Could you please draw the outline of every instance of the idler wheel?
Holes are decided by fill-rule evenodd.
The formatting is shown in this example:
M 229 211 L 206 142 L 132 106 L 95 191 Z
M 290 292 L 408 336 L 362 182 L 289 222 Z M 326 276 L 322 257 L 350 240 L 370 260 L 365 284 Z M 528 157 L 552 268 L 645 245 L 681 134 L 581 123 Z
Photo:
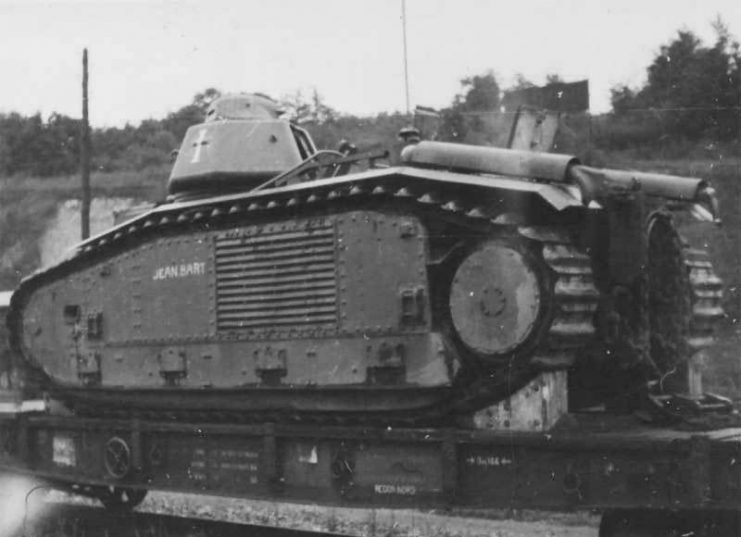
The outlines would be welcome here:
M 535 330 L 544 307 L 539 272 L 526 255 L 514 246 L 501 241 L 488 241 L 465 258 L 458 268 L 452 280 L 449 304 L 452 323 L 463 344 L 475 353 L 489 357 L 506 355 L 526 343 Z

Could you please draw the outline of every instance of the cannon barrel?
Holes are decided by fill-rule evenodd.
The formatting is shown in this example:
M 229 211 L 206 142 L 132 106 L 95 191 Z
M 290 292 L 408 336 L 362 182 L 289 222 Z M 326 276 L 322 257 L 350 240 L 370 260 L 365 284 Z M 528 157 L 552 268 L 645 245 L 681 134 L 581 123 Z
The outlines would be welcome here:
M 600 169 L 573 163 L 568 169 L 566 175 L 566 180 L 577 184 L 590 199 L 597 199 L 606 195 L 611 191 L 620 190 L 625 191 L 641 189 L 646 195 L 681 201 L 695 202 L 699 201 L 699 195 L 708 185 L 704 180 L 697 178 L 691 178 L 655 173 L 608 169 Z
M 454 171 L 487 173 L 577 185 L 581 192 L 584 205 L 603 199 L 615 193 L 639 190 L 649 196 L 698 204 L 703 206 L 713 221 L 718 222 L 717 202 L 714 191 L 705 180 L 657 173 L 595 168 L 582 165 L 578 159 L 571 155 L 532 152 L 499 148 L 474 146 L 441 142 L 424 141 L 407 147 L 402 152 L 403 163 L 424 167 L 448 169 Z

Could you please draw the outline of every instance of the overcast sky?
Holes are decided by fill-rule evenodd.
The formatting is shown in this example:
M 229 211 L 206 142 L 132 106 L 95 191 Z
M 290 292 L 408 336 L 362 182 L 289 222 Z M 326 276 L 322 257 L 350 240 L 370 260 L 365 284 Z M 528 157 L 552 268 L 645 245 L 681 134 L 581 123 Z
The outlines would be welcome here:
M 151 117 L 160 118 L 190 102 L 194 94 L 210 86 L 226 91 L 261 91 L 277 98 L 301 89 L 307 96 L 315 87 L 327 104 L 340 111 L 362 115 L 405 109 L 402 44 L 401 0 L 322 0 L 144 1 L 124 0 L 72 1 L 0 1 L 0 112 L 18 111 L 24 114 L 57 112 L 80 117 L 81 50 L 88 46 L 90 54 L 92 126 L 117 126 Z M 609 109 L 609 88 L 619 83 L 640 84 L 645 78 L 645 69 L 662 45 L 672 39 L 678 29 L 690 29 L 710 44 L 715 37 L 710 23 L 720 14 L 736 37 L 741 37 L 741 0 L 406 0 L 411 105 L 446 107 L 458 91 L 460 78 L 493 69 L 503 87 L 512 83 L 518 73 L 541 85 L 548 73 L 557 73 L 568 81 L 590 79 L 592 112 Z

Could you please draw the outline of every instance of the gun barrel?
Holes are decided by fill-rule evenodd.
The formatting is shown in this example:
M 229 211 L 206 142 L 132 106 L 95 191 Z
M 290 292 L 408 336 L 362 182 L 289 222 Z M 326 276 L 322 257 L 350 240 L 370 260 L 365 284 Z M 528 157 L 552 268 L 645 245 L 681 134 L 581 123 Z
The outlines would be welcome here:
M 581 186 L 585 183 L 589 183 L 596 197 L 607 195 L 611 190 L 642 190 L 646 195 L 681 201 L 697 201 L 700 193 L 707 185 L 706 181 L 701 179 L 654 173 L 608 169 L 599 169 L 575 164 L 570 167 L 567 173 L 568 178 Z

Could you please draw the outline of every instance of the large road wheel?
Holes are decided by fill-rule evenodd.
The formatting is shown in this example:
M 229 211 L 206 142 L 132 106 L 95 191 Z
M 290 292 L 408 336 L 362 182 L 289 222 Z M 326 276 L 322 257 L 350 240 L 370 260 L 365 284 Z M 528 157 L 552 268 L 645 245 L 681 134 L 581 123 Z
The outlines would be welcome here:
M 549 292 L 550 282 L 543 283 L 545 265 L 541 259 L 540 265 L 528 255 L 525 249 L 513 242 L 491 240 L 484 243 L 466 257 L 457 269 L 452 281 L 450 295 L 450 316 L 456 331 L 464 345 L 485 360 L 493 361 L 506 359 L 533 339 L 538 332 L 543 333 L 543 325 L 550 322 L 546 314 L 549 300 L 544 297 Z

